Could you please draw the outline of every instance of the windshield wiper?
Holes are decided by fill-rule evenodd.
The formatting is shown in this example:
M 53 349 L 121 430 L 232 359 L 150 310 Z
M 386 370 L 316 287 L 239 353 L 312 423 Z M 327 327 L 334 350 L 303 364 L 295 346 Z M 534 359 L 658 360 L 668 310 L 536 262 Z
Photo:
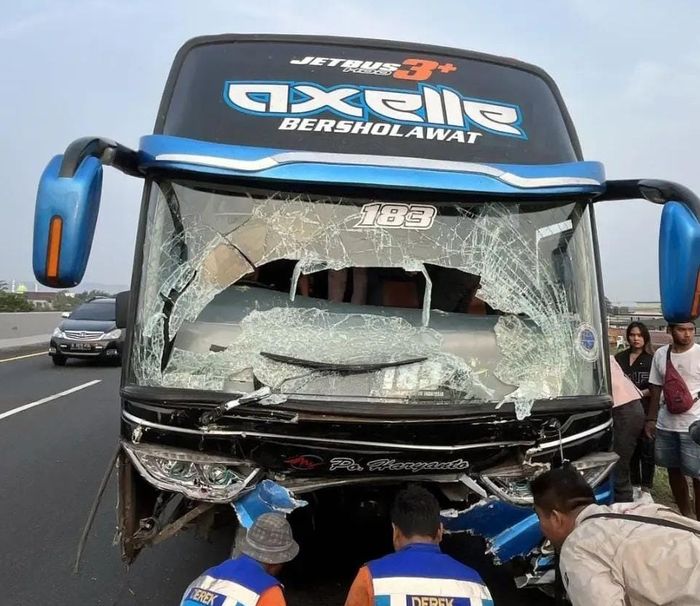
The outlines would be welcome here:
M 336 371 L 350 373 L 363 373 L 381 369 L 406 365 L 422 362 L 428 359 L 426 356 L 411 358 L 402 360 L 372 363 L 331 363 L 313 360 L 307 360 L 299 358 L 267 352 L 260 352 L 260 355 L 274 361 L 294 365 L 320 370 L 331 371 Z
M 280 404 L 285 402 L 287 397 L 280 394 L 273 394 L 271 389 L 267 386 L 259 389 L 223 403 L 212 410 L 205 412 L 201 415 L 199 420 L 200 424 L 205 426 L 210 424 L 217 420 L 229 411 L 242 405 L 256 402 L 262 405 L 267 405 Z

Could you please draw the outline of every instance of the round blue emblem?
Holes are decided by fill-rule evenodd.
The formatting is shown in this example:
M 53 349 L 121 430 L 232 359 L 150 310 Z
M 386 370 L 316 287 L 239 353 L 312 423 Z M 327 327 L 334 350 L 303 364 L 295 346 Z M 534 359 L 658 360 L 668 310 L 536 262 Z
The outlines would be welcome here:
M 581 324 L 578 329 L 576 340 L 576 349 L 580 356 L 584 359 L 591 362 L 597 360 L 599 352 L 598 337 L 593 327 L 589 324 Z

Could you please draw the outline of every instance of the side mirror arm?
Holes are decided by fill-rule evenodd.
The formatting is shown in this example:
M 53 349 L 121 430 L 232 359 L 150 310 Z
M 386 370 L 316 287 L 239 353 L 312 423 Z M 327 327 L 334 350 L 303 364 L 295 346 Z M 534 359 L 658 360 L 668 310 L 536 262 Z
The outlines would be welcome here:
M 683 202 L 700 222 L 700 198 L 688 188 L 680 184 L 664 180 L 648 179 L 638 180 L 616 180 L 606 181 L 606 191 L 596 198 L 596 202 L 612 200 L 644 199 L 653 203 L 662 205 L 670 201 Z
M 76 140 L 67 147 L 59 171 L 59 177 L 73 177 L 84 159 L 91 156 L 96 157 L 104 165 L 111 165 L 128 175 L 140 177 L 144 175 L 139 169 L 138 152 L 109 139 L 94 137 L 85 137 Z
M 700 200 L 691 190 L 677 183 L 662 180 L 643 179 L 641 180 L 606 181 L 606 189 L 595 201 L 642 198 L 653 203 L 664 205 L 661 220 L 659 246 L 659 278 L 663 317 L 670 322 L 683 322 L 692 321 L 700 315 Z

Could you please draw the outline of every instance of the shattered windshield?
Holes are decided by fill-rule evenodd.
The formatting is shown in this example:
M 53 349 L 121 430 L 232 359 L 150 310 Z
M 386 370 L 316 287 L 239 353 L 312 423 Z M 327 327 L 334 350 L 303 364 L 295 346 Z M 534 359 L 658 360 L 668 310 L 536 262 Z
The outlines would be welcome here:
M 589 210 L 584 203 L 533 204 L 507 200 L 487 203 L 404 202 L 209 188 L 201 184 L 164 182 L 152 184 L 137 318 L 130 372 L 136 384 L 240 393 L 267 386 L 292 398 L 377 402 L 464 404 L 475 402 L 514 402 L 519 418 L 527 415 L 534 400 L 605 393 L 598 297 Z

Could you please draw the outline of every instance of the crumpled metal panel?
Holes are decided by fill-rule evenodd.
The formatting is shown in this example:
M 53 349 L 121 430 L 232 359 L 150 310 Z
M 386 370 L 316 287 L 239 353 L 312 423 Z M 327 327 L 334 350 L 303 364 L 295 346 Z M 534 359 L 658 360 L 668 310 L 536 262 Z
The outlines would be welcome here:
M 306 501 L 295 499 L 289 490 L 269 479 L 265 479 L 261 482 L 250 492 L 233 503 L 239 522 L 243 528 L 249 529 L 257 518 L 266 513 L 280 513 L 286 515 L 296 509 L 308 505 Z
M 544 538 L 540 530 L 537 517 L 532 508 L 516 506 L 500 500 L 495 497 L 489 497 L 463 511 L 447 510 L 442 512 L 442 519 L 446 533 L 455 533 L 464 532 L 480 536 L 487 540 L 487 552 L 493 556 L 496 563 L 504 563 L 518 556 L 527 556 L 540 546 Z M 610 478 L 596 489 L 595 494 L 599 503 L 610 503 L 612 499 L 612 480 Z
M 484 537 L 487 542 L 487 552 L 493 556 L 497 563 L 507 562 L 514 557 L 527 555 L 541 543 L 542 537 L 536 516 L 531 508 L 511 505 L 493 496 L 463 511 L 457 512 L 443 512 L 443 523 L 447 533 L 464 532 Z

